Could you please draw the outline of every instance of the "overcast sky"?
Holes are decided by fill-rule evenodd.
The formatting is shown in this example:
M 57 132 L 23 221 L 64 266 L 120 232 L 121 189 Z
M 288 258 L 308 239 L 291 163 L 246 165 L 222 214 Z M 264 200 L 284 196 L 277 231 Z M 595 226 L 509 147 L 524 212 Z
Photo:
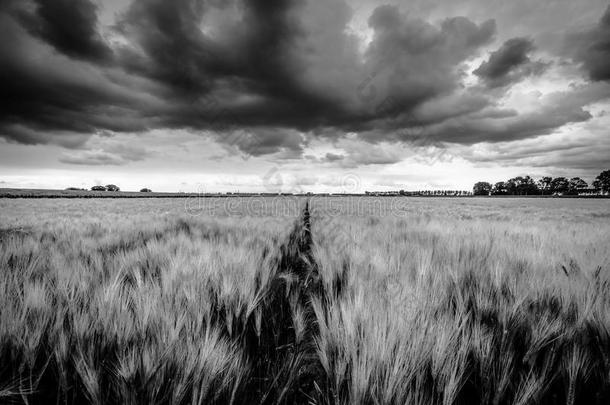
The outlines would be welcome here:
M 610 9 L 607 2 L 595 0 L 419 0 L 398 2 L 351 0 L 3 0 L 0 4 L 0 187 L 57 188 L 113 183 L 128 191 L 148 187 L 156 191 L 353 191 L 404 189 L 470 189 L 476 180 L 497 181 L 520 175 L 580 176 L 589 182 L 610 163 Z

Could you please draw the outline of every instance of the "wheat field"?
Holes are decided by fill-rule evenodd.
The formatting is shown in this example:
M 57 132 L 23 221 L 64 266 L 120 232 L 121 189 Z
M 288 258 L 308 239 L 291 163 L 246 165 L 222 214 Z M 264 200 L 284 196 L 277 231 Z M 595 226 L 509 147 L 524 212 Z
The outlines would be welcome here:
M 337 197 L 313 198 L 280 197 L 274 198 L 79 200 L 0 200 L 0 403 L 37 404 L 536 404 L 610 404 L 610 207 L 609 200 Z

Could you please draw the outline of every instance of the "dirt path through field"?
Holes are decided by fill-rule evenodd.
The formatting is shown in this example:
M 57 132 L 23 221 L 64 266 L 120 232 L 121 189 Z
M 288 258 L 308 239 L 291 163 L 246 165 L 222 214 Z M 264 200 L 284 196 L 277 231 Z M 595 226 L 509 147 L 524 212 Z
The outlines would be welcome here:
M 323 285 L 318 272 L 318 266 L 313 255 L 309 203 L 306 203 L 301 214 L 285 243 L 280 246 L 274 277 L 269 284 L 267 294 L 261 305 L 261 325 L 257 336 L 250 335 L 246 343 L 246 350 L 252 365 L 253 373 L 249 389 L 261 404 L 305 404 L 315 397 L 317 392 L 323 385 L 322 377 L 323 373 L 319 360 L 315 340 L 319 334 L 313 308 L 311 303 L 312 299 L 323 294 Z

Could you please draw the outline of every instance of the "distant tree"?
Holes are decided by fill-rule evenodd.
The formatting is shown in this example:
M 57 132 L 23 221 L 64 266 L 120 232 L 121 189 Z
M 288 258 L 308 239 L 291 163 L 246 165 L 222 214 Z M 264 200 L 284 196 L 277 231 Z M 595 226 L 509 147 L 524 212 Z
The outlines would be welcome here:
M 97 185 L 90 188 L 92 189 L 90 190 L 95 191 L 106 191 L 106 187 L 99 185 Z
M 111 191 L 116 192 L 120 191 L 120 188 L 117 186 L 113 184 L 108 184 L 110 185 L 106 185 L 105 187 L 107 191 Z
M 543 195 L 546 194 L 550 193 L 551 189 L 551 185 L 553 178 L 548 176 L 546 176 L 541 178 L 538 182 L 538 187 L 540 191 Z
M 518 185 L 520 184 L 521 178 L 522 177 L 518 177 L 516 178 L 512 178 L 506 181 L 505 184 L 506 194 L 510 195 L 514 195 L 518 194 Z
M 83 191 L 86 189 L 75 187 L 69 187 L 64 190 L 73 191 Z
M 492 185 L 490 183 L 486 182 L 478 182 L 474 184 L 473 189 L 473 194 L 476 195 L 489 195 L 492 189 Z
M 141 192 L 148 193 L 152 192 L 152 190 L 148 188 L 143 188 L 139 191 Z
M 578 194 L 579 191 L 588 188 L 588 184 L 582 179 L 578 177 L 575 177 L 569 180 L 568 191 L 571 194 Z
M 601 191 L 604 193 L 609 193 L 610 191 L 610 170 L 606 170 L 604 171 L 603 171 L 598 175 L 593 183 L 593 185 L 596 189 Z
M 492 189 L 492 195 L 504 195 L 508 194 L 507 188 L 505 182 L 500 181 L 500 182 L 495 183 Z
M 540 190 L 538 186 L 534 180 L 529 176 L 525 176 L 520 186 L 520 190 L 522 194 L 527 195 L 535 195 L 540 194 Z
M 505 184 L 506 186 L 507 193 L 511 195 L 532 195 L 539 194 L 539 188 L 530 176 L 510 178 Z
M 569 181 L 567 178 L 563 177 L 557 177 L 552 180 L 551 185 L 551 192 L 555 193 L 564 194 L 568 192 L 569 190 Z

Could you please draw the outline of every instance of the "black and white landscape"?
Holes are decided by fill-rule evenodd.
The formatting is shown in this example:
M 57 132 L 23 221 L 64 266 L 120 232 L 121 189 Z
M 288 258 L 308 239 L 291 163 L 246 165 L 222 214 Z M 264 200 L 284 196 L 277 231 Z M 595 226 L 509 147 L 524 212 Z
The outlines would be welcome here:
M 0 404 L 290 404 L 325 405 L 610 404 L 610 4 L 602 1 L 534 0 L 1 0 L 0 11 Z

